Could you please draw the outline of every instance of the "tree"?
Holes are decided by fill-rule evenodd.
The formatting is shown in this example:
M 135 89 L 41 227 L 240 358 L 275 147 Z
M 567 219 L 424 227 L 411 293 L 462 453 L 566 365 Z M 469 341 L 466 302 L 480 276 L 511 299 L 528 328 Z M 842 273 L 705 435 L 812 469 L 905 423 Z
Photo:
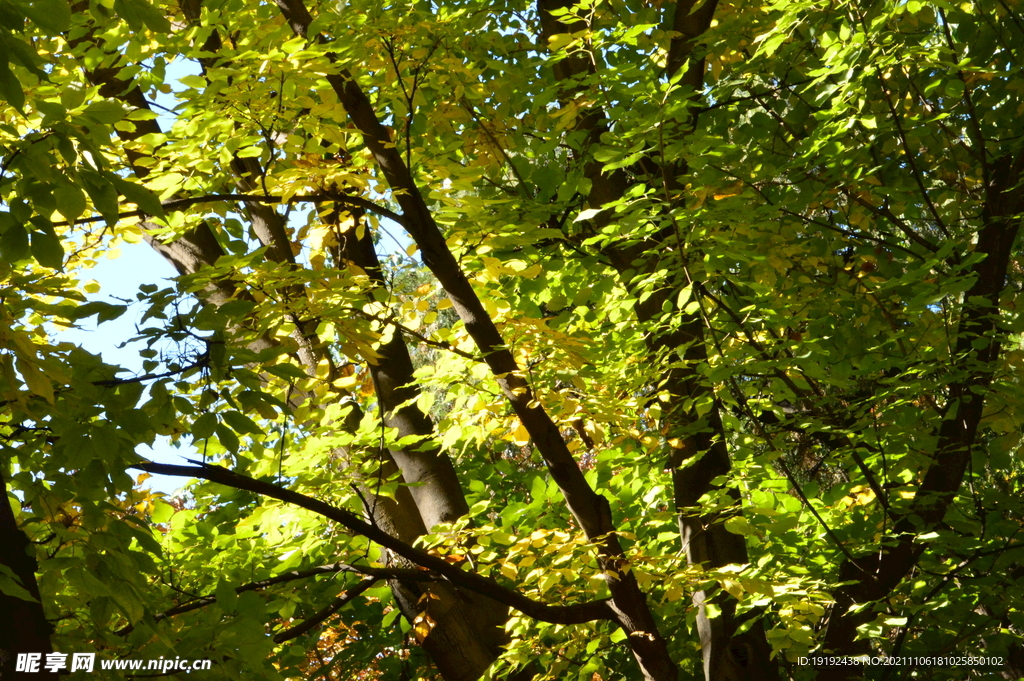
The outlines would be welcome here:
M 1020 59 L 1024 22 L 1015 2 L 742 3 L 538 0 L 537 4 L 188 1 L 38 1 L 0 4 L 2 257 L 3 474 L 12 510 L 0 508 L 2 621 L 26 621 L 25 640 L 0 642 L 5 675 L 19 652 L 95 650 L 112 658 L 210 658 L 223 678 L 797 679 L 1022 677 L 1019 398 L 1021 254 L 1015 240 L 1024 208 Z M 100 301 L 85 276 L 97 257 L 144 240 L 178 270 L 176 281 Z M 133 375 L 61 340 L 54 328 L 136 314 L 145 373 Z M 811 654 L 908 656 L 913 664 L 866 667 L 803 662 Z M 189 450 L 188 466 L 145 461 L 134 449 L 162 437 Z M 151 474 L 193 479 L 184 498 L 168 498 L 143 486 Z M 919 662 L 927 656 L 985 658 L 957 665 Z

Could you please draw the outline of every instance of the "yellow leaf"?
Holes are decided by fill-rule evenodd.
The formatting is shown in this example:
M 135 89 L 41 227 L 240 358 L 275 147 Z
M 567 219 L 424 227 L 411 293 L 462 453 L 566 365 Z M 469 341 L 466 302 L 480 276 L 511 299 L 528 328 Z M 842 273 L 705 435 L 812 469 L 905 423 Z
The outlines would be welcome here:
M 319 224 L 311 229 L 309 235 L 309 246 L 314 249 L 321 249 L 331 246 L 336 245 L 337 242 L 334 231 L 330 226 Z
M 721 582 L 723 588 L 736 599 L 740 599 L 744 592 L 742 585 L 737 581 L 729 579 L 723 579 Z
M 713 194 L 713 198 L 716 200 L 720 200 L 738 195 L 742 193 L 744 186 L 743 182 L 736 182 L 723 189 L 718 192 Z
M 356 386 L 359 381 L 358 376 L 354 374 L 352 375 L 340 378 L 334 381 L 333 384 L 336 388 L 348 390 Z
M 536 277 L 541 273 L 543 269 L 540 264 L 535 264 L 523 270 L 518 273 L 522 277 L 531 279 Z
M 561 33 L 550 36 L 548 40 L 549 45 L 549 49 L 553 52 L 564 48 L 573 42 L 574 38 L 574 35 L 570 33 Z
M 529 444 L 530 440 L 530 436 L 526 428 L 520 423 L 514 430 L 512 433 L 512 439 L 513 443 L 519 446 L 524 446 Z
M 875 500 L 875 493 L 869 488 L 858 485 L 851 489 L 849 495 L 841 499 L 840 503 L 848 508 L 858 505 L 865 505 L 869 504 Z
M 428 613 L 423 613 L 414 618 L 413 628 L 417 640 L 421 643 L 426 639 L 436 624 L 435 620 Z
M 26 384 L 31 392 L 42 397 L 52 405 L 54 402 L 54 395 L 53 386 L 43 371 L 36 366 L 19 358 L 17 365 L 19 371 L 24 379 Z

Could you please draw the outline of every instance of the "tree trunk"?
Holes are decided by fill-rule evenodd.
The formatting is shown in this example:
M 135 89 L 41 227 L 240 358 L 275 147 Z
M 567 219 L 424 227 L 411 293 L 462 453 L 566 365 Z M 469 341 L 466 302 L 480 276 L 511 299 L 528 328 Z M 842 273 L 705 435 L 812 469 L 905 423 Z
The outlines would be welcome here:
M 948 404 L 950 412 L 938 428 L 936 446 L 912 507 L 894 524 L 895 545 L 860 558 L 844 561 L 840 569 L 840 580 L 850 582 L 836 591 L 824 639 L 825 652 L 838 655 L 855 655 L 867 652 L 864 641 L 856 641 L 857 627 L 872 620 L 876 614 L 870 606 L 851 613 L 853 607 L 885 599 L 910 572 L 928 545 L 914 542 L 915 537 L 939 525 L 959 490 L 971 460 L 985 404 L 985 394 L 995 373 L 1004 332 L 999 323 L 1000 298 L 1005 287 L 1010 258 L 1024 211 L 1024 194 L 1019 185 L 1024 173 L 1024 152 L 1015 158 L 1007 156 L 991 161 L 992 179 L 986 190 L 986 200 L 974 252 L 984 256 L 971 269 L 975 280 L 963 296 L 955 347 L 951 361 L 951 374 L 963 376 L 949 386 Z M 818 673 L 821 679 L 854 679 L 863 676 L 863 668 L 822 667 Z
M 712 490 L 711 480 L 731 470 L 717 403 L 708 387 L 700 383 L 697 367 L 707 361 L 703 322 L 697 317 L 673 331 L 647 337 L 650 356 L 665 356 L 673 367 L 664 382 L 671 398 L 663 424 L 671 431 L 667 438 L 680 440 L 682 447 L 673 450 L 666 464 L 671 470 L 681 540 L 688 562 L 713 568 L 748 562 L 744 537 L 726 531 L 717 517 L 691 515 L 682 509 L 695 507 L 700 497 Z M 735 635 L 741 621 L 734 618 L 735 602 L 727 593 L 719 599 L 720 617 L 707 618 L 706 592 L 696 592 L 693 597 L 698 613 L 697 619 L 706 681 L 772 681 L 778 678 L 778 666 L 770 657 L 771 650 L 760 622 L 754 623 L 744 634 Z M 671 28 L 675 35 L 669 47 L 666 72 L 669 77 L 686 67 L 679 81 L 684 96 L 692 96 L 703 88 L 705 60 L 700 51 L 702 37 L 711 24 L 718 1 L 677 0 L 672 13 Z M 587 205 L 596 210 L 623 197 L 630 183 L 622 169 L 605 172 L 602 163 L 584 158 L 584 174 L 592 183 Z M 656 239 L 626 249 L 608 248 L 606 252 L 619 273 L 656 270 L 664 251 Z M 562 11 L 575 4 L 569 0 L 538 0 L 542 43 L 559 33 L 571 33 L 587 29 L 582 19 L 567 19 Z M 576 77 L 596 74 L 594 63 L 582 53 L 555 62 L 555 77 L 564 84 L 563 100 L 572 100 L 581 90 Z M 683 192 L 680 177 L 687 173 L 685 163 L 678 162 L 663 170 L 654 159 L 645 159 L 639 164 L 663 184 L 667 202 L 678 202 Z M 679 288 L 672 285 L 655 292 L 635 307 L 639 323 L 655 322 L 666 304 L 672 305 Z M 578 120 L 575 130 L 587 133 L 587 146 L 600 144 L 607 127 L 604 112 L 594 107 Z M 703 420 L 680 408 L 683 401 L 702 396 L 712 400 L 711 410 Z M 605 227 L 612 218 L 608 210 L 594 217 L 596 228 Z M 738 493 L 730 492 L 739 504 Z M 631 290 L 630 280 L 622 282 Z M 640 300 L 642 292 L 632 291 Z
M 453 464 L 432 440 L 435 434 L 432 420 L 414 404 L 420 390 L 415 385 L 412 359 L 400 331 L 396 329 L 390 340 L 377 349 L 381 359 L 369 366 L 385 427 L 398 429 L 398 437 L 421 436 L 425 441 L 410 447 L 389 449 L 391 457 L 401 471 L 403 480 L 412 487 L 403 488 L 418 511 L 423 528 L 428 532 L 440 524 L 450 523 L 467 514 L 469 509 Z M 428 635 L 420 641 L 446 681 L 472 681 L 480 677 L 498 656 L 507 640 L 503 627 L 508 618 L 508 608 L 485 597 L 442 583 L 429 584 L 403 583 L 392 580 L 392 590 L 409 622 L 420 616 L 428 616 L 434 624 Z M 342 234 L 338 256 L 361 268 L 379 288 L 387 285 L 369 232 L 360 239 L 353 228 Z M 403 538 L 411 544 L 416 537 Z
M 12 574 L 33 600 L 26 600 L 16 595 L 0 591 L 0 679 L 30 678 L 56 680 L 59 674 L 46 672 L 43 666 L 46 655 L 53 652 L 50 639 L 52 628 L 45 615 L 35 574 L 38 566 L 34 553 L 34 548 L 26 534 L 19 528 L 8 498 L 7 485 L 0 467 L 0 488 L 3 492 L 3 497 L 0 501 L 0 566 L 7 575 L 6 582 Z M 37 673 L 27 674 L 16 672 L 17 656 L 25 653 L 41 654 Z
M 420 599 L 424 592 L 422 584 L 392 581 L 391 585 L 400 609 L 410 622 L 426 608 L 435 625 L 431 633 L 422 643 L 446 681 L 471 681 L 479 677 L 501 652 L 504 636 L 501 626 L 507 618 L 507 609 L 477 595 L 460 592 L 446 585 L 430 589 L 436 598 Z M 364 487 L 364 496 L 371 501 L 373 516 L 380 527 L 410 543 L 434 525 L 455 520 L 468 510 L 450 460 L 435 452 L 390 452 L 384 464 L 384 475 L 400 469 L 406 483 L 432 480 L 441 485 L 440 489 L 399 488 L 395 501 L 371 495 L 372 484 Z M 181 274 L 193 274 L 214 263 L 224 252 L 214 234 L 204 222 L 173 242 L 165 243 L 151 237 L 146 240 Z M 382 398 L 382 404 L 397 404 L 405 400 L 401 388 L 412 380 L 412 366 L 403 340 L 399 335 L 381 349 L 383 359 L 374 378 L 387 393 Z M 255 216 L 260 222 L 260 238 L 269 246 L 268 255 L 290 260 L 290 253 L 280 243 L 283 232 L 275 211 L 262 210 Z M 117 74 L 112 71 L 91 71 L 91 80 L 133 107 L 149 108 L 139 89 L 111 80 Z M 209 284 L 202 297 L 206 304 L 219 305 L 248 294 L 227 282 Z M 300 351 L 299 358 L 308 371 L 315 371 L 322 349 L 296 323 Z M 118 131 L 126 140 L 161 131 L 156 120 L 136 121 L 135 131 Z M 431 434 L 431 424 L 406 409 L 400 415 L 402 423 L 418 422 L 419 434 Z M 141 180 L 149 172 L 144 166 L 133 164 L 133 170 Z M 253 350 L 259 350 L 276 344 L 272 339 L 263 339 Z M 420 492 L 426 513 L 422 513 L 411 491 Z M 401 457 L 409 473 L 392 458 L 396 453 Z M 355 410 L 354 425 L 358 425 L 361 411 Z M 237 169 L 253 174 L 252 165 Z M 367 236 L 371 255 L 372 244 Z

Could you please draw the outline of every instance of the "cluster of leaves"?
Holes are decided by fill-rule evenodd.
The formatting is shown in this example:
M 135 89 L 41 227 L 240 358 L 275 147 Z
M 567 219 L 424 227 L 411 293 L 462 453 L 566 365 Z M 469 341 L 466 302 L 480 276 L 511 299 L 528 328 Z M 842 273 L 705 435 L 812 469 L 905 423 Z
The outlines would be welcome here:
M 1014 241 L 1024 208 L 1021 63 L 1024 19 L 1016 3 L 778 0 L 773 3 L 592 1 L 573 3 L 309 3 L 230 0 L 153 4 L 145 0 L 0 2 L 0 305 L 0 463 L 19 528 L 36 543 L 39 591 L 57 651 L 95 650 L 106 656 L 214 658 L 213 678 L 457 678 L 445 666 L 447 583 L 510 607 L 487 678 L 660 678 L 641 639 L 659 641 L 684 674 L 702 673 L 700 634 L 709 620 L 766 645 L 765 677 L 815 678 L 795 661 L 813 651 L 903 655 L 992 654 L 1022 664 L 1020 400 L 1022 253 Z M 173 287 L 145 286 L 123 305 L 98 300 L 86 274 L 96 260 L 145 241 L 180 271 Z M 57 329 L 120 316 L 138 304 L 144 373 L 133 376 L 60 339 Z M 633 631 L 610 615 L 569 623 L 527 614 L 509 594 L 570 611 L 621 595 L 631 583 L 659 632 Z M 597 537 L 570 498 L 574 491 L 529 420 L 539 410 L 551 419 L 587 488 L 607 500 L 612 525 Z M 135 448 L 161 440 L 203 462 L 178 471 L 144 463 Z M 175 499 L 148 490 L 130 468 L 200 477 Z M 693 530 L 740 544 L 742 559 L 695 558 Z M 417 561 L 336 519 L 354 517 L 417 548 Z M 0 562 L 0 592 L 31 600 L 27 579 Z M 437 244 L 424 239 L 423 222 L 439 227 L 458 271 L 446 279 Z M 455 280 L 477 296 L 501 347 L 481 344 L 481 321 Z M 968 678 L 956 669 L 902 669 L 907 678 Z M 487 582 L 450 581 L 432 558 Z M 495 357 L 507 348 L 515 371 L 496 371 Z M 457 509 L 435 524 L 431 503 Z M 456 491 L 432 488 L 451 469 Z

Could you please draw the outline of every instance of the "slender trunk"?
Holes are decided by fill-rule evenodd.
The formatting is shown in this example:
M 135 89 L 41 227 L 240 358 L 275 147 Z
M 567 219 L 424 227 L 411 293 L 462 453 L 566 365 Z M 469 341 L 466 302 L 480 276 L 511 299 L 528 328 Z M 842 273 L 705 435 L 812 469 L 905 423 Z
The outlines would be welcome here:
M 664 383 L 671 398 L 663 424 L 670 430 L 667 438 L 682 443 L 672 451 L 666 466 L 671 469 L 681 542 L 689 562 L 713 568 L 749 562 L 744 537 L 726 531 L 718 516 L 691 513 L 701 497 L 714 489 L 710 481 L 729 472 L 731 466 L 720 415 L 711 389 L 700 381 L 698 367 L 707 361 L 703 321 L 697 317 L 673 331 L 647 336 L 647 347 L 651 356 L 666 356 L 671 368 Z M 742 634 L 735 633 L 744 620 L 735 617 L 736 602 L 725 593 L 717 601 L 721 614 L 714 618 L 707 617 L 707 593 L 701 590 L 693 595 L 706 681 L 772 681 L 778 678 L 778 666 L 770 657 L 771 649 L 760 621 L 753 624 Z M 668 77 L 685 68 L 679 79 L 681 96 L 692 97 L 703 88 L 705 65 L 700 42 L 711 24 L 718 1 L 677 0 L 670 22 L 674 36 L 669 47 L 666 71 Z M 584 174 L 592 183 L 587 205 L 597 210 L 622 197 L 629 186 L 627 174 L 621 169 L 605 172 L 601 163 L 585 158 Z M 654 271 L 661 265 L 663 250 L 656 239 L 627 249 L 608 249 L 607 253 L 619 272 Z M 586 30 L 583 20 L 566 19 L 562 11 L 574 4 L 571 0 L 537 0 L 543 42 L 558 34 Z M 555 76 L 564 86 L 563 100 L 574 99 L 581 89 L 577 77 L 595 75 L 595 62 L 580 52 L 555 63 Z M 682 161 L 662 169 L 660 162 L 647 157 L 638 165 L 664 187 L 666 203 L 678 202 L 682 193 L 682 179 L 689 172 Z M 666 286 L 634 306 L 639 323 L 656 323 L 666 304 L 673 305 L 678 289 Z M 575 130 L 587 133 L 587 146 L 599 144 L 608 127 L 603 111 L 595 107 L 580 118 Z M 703 419 L 681 406 L 685 402 L 695 404 L 701 397 L 711 401 L 712 407 Z M 605 227 L 612 218 L 608 210 L 594 217 L 596 228 Z M 739 505 L 738 491 L 730 490 L 730 494 Z M 642 292 L 632 290 L 640 301 Z
M 1024 153 L 1015 158 L 1004 157 L 991 162 L 992 177 L 982 214 L 982 221 L 974 251 L 984 257 L 973 266 L 974 283 L 964 294 L 951 369 L 955 375 L 963 376 L 949 386 L 949 414 L 939 427 L 936 447 L 912 506 L 897 522 L 894 529 L 896 543 L 887 549 L 841 564 L 839 579 L 848 583 L 836 591 L 824 639 L 824 650 L 835 655 L 855 655 L 865 652 L 865 642 L 856 640 L 857 628 L 875 617 L 873 609 L 864 605 L 887 598 L 910 572 L 927 546 L 914 541 L 915 537 L 939 525 L 959 490 L 971 459 L 985 405 L 985 394 L 995 374 L 1004 332 L 999 325 L 1000 297 L 1005 287 L 1010 258 L 1024 211 L 1024 194 L 1018 186 L 1024 173 Z M 821 667 L 819 678 L 835 679 L 860 678 L 862 670 Z
M 555 423 L 536 399 L 501 335 L 447 244 L 410 171 L 378 117 L 365 93 L 349 71 L 343 69 L 325 77 L 342 104 L 353 126 L 360 130 L 367 146 L 403 211 L 404 225 L 420 249 L 424 263 L 439 281 L 483 356 L 500 388 L 535 444 L 575 519 L 588 538 L 600 539 L 600 563 L 608 578 L 612 610 L 645 677 L 654 681 L 677 681 L 678 672 L 632 570 L 624 570 L 626 562 L 615 531 L 608 500 L 590 487 Z M 313 18 L 301 0 L 278 0 L 278 5 L 296 36 L 318 40 L 321 36 L 306 36 Z

